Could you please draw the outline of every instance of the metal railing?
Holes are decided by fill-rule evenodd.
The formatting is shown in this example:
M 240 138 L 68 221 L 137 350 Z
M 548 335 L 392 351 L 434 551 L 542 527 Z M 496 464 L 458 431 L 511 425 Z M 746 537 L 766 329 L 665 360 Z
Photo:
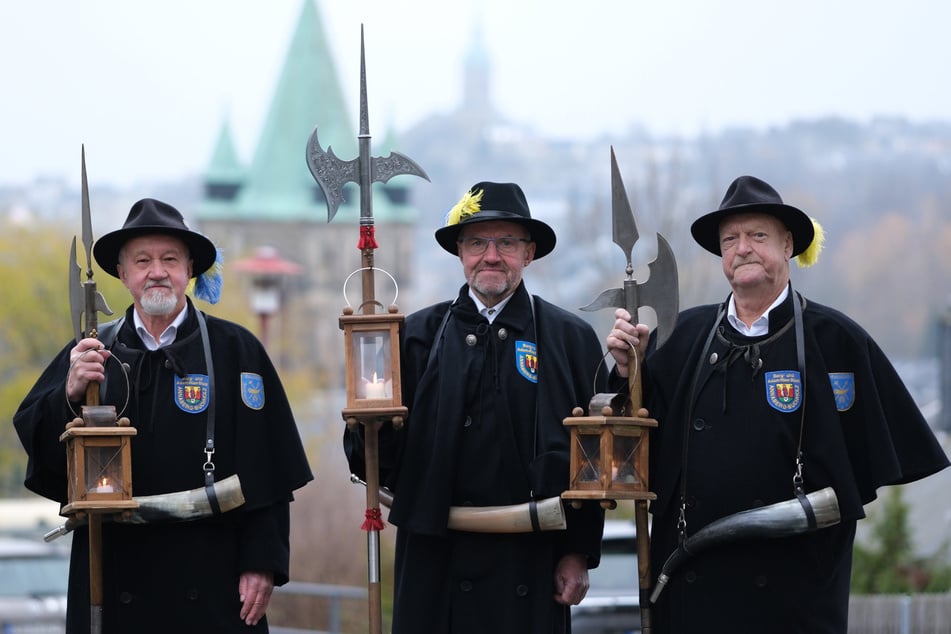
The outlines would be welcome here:
M 291 628 L 276 626 L 272 624 L 269 627 L 271 634 L 342 634 L 342 608 L 342 600 L 367 600 L 368 592 L 366 587 L 360 587 L 290 581 L 286 584 L 275 588 L 275 593 L 300 596 L 319 597 L 329 599 L 329 617 L 328 630 L 316 630 Z
M 951 631 L 951 593 L 937 594 L 891 595 L 852 595 L 850 598 L 848 630 L 850 634 L 946 634 Z

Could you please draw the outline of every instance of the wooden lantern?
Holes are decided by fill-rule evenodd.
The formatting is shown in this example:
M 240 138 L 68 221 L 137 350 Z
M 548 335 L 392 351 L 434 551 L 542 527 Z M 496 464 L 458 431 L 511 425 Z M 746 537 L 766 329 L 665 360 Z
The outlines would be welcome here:
M 355 314 L 349 306 L 340 318 L 340 327 L 344 330 L 345 344 L 347 403 L 342 415 L 350 424 L 370 418 L 391 418 L 395 425 L 400 426 L 408 410 L 403 406 L 400 377 L 399 329 L 404 317 L 393 305 L 386 314 Z
M 61 514 L 68 515 L 78 512 L 109 512 L 135 508 L 139 505 L 132 498 L 131 453 L 131 439 L 137 432 L 125 418 L 116 421 L 114 406 L 83 406 L 83 418 L 67 428 L 60 438 L 66 445 L 67 458 L 68 502 Z
M 562 422 L 570 430 L 570 488 L 562 494 L 562 498 L 572 501 L 572 506 L 579 507 L 582 500 L 600 500 L 603 508 L 615 508 L 617 499 L 649 500 L 657 497 L 649 491 L 648 474 L 649 452 L 649 429 L 657 426 L 657 421 L 643 416 L 626 416 L 625 406 L 628 398 L 623 394 L 595 394 L 589 406 L 589 415 L 584 417 L 582 408 L 575 408 L 572 416 Z M 637 414 L 647 414 L 643 409 Z

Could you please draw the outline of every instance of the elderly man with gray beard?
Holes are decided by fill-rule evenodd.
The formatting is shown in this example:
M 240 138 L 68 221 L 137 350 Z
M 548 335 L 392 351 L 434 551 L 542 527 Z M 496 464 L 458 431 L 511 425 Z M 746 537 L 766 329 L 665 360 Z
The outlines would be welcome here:
M 282 384 L 261 343 L 242 326 L 199 312 L 185 293 L 192 278 L 196 278 L 196 296 L 214 302 L 217 249 L 209 239 L 189 228 L 176 208 L 151 198 L 134 204 L 122 228 L 105 235 L 94 244 L 95 259 L 105 272 L 121 280 L 134 300 L 122 319 L 100 326 L 98 338 L 83 338 L 64 347 L 43 373 L 17 411 L 13 422 L 29 458 L 25 487 L 62 504 L 67 503 L 66 454 L 59 437 L 67 423 L 83 404 L 88 384 L 101 383 L 101 402 L 124 412 L 138 432 L 130 441 L 135 496 L 148 496 L 200 489 L 206 484 L 206 464 L 213 461 L 213 478 L 218 481 L 238 474 L 246 503 L 234 510 L 184 522 L 144 524 L 103 523 L 103 633 L 228 632 L 269 631 L 265 614 L 273 588 L 289 579 L 289 506 L 294 491 L 313 479 Z M 71 557 L 67 626 L 69 634 L 89 632 L 89 549 L 85 528 L 75 531 Z

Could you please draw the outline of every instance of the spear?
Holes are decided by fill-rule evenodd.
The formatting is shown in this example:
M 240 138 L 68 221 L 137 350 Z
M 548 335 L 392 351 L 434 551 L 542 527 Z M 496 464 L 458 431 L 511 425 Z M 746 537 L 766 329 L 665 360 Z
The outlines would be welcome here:
M 652 306 L 657 316 L 657 346 L 662 345 L 675 325 L 679 306 L 677 269 L 673 253 L 668 243 L 660 234 L 656 234 L 658 249 L 657 257 L 649 265 L 649 278 L 645 281 L 638 281 L 634 276 L 634 268 L 632 260 L 633 248 L 639 237 L 633 211 L 624 186 L 612 146 L 611 151 L 612 185 L 612 239 L 624 252 L 627 262 L 622 287 L 604 291 L 590 304 L 580 309 L 587 311 L 613 307 L 625 307 L 636 322 L 639 307 Z M 647 499 L 636 499 L 635 514 L 638 560 L 638 576 L 640 595 L 641 631 L 647 634 L 651 633 L 650 594 L 649 538 Z M 630 411 L 636 415 L 642 407 L 641 357 L 636 350 L 630 350 L 629 393 Z
M 372 157 L 367 101 L 364 38 L 361 24 L 359 156 L 347 162 L 337 157 L 329 146 L 326 151 L 320 145 L 316 128 L 307 143 L 306 158 L 309 169 L 322 190 L 328 206 L 328 222 L 332 221 L 343 198 L 343 185 L 348 182 L 356 182 L 360 190 L 360 214 L 358 247 L 361 251 L 362 311 L 374 314 L 379 303 L 375 298 L 374 263 L 374 252 L 377 246 L 372 208 L 372 183 L 377 182 L 385 183 L 397 174 L 415 175 L 429 180 L 423 169 L 406 156 L 392 151 L 387 157 Z M 382 528 L 379 494 L 379 448 L 378 435 L 382 420 L 378 416 L 359 421 L 364 425 L 364 456 L 367 486 L 366 490 L 367 512 L 363 528 L 367 531 L 368 549 L 368 586 L 371 634 L 382 633 L 382 601 L 381 597 L 379 532 Z
M 72 322 L 77 343 L 84 337 L 98 338 L 98 311 L 112 316 L 113 311 L 108 307 L 93 278 L 91 251 L 93 240 L 84 147 L 82 146 L 81 162 L 82 220 L 82 238 L 86 259 L 86 281 L 80 283 L 81 270 L 76 260 L 76 237 L 72 241 L 69 266 L 69 288 Z M 90 632 L 94 634 L 101 632 L 103 598 L 101 513 L 88 512 L 89 569 L 90 577 Z M 86 387 L 85 406 L 98 406 L 100 402 L 100 385 L 92 380 Z M 84 329 L 79 325 L 84 321 Z

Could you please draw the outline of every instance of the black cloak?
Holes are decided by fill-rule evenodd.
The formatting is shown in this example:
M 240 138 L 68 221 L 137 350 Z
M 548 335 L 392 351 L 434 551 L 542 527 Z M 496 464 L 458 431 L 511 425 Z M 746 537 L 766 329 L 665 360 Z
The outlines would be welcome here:
M 516 504 L 559 494 L 568 488 L 569 436 L 562 423 L 575 407 L 588 408 L 601 358 L 601 345 L 589 323 L 537 297 L 532 298 L 522 284 L 492 324 L 478 313 L 465 285 L 454 302 L 445 301 L 408 316 L 402 332 L 402 396 L 410 411 L 405 425 L 399 432 L 386 425 L 381 432 L 381 482 L 394 490 L 396 496 L 388 519 L 398 526 L 395 579 L 394 633 L 493 632 L 562 632 L 568 618 L 568 609 L 554 602 L 553 575 L 557 561 L 568 552 L 586 555 L 590 568 L 599 563 L 603 512 L 596 502 L 577 510 L 566 508 L 568 530 L 521 534 L 478 534 L 446 530 L 449 505 L 483 506 Z M 347 433 L 345 446 L 352 471 L 363 474 L 363 448 L 360 433 Z M 435 353 L 431 355 L 435 338 L 448 311 L 449 315 Z
M 655 632 L 699 632 L 844 633 L 846 629 L 852 550 L 856 521 L 864 516 L 863 505 L 875 499 L 877 487 L 910 482 L 945 468 L 949 462 L 908 391 L 881 349 L 857 323 L 838 311 L 801 298 L 791 291 L 787 300 L 769 314 L 769 333 L 760 337 L 742 337 L 723 318 L 708 350 L 703 348 L 719 310 L 715 304 L 683 311 L 668 342 L 645 360 L 645 398 L 652 416 L 660 420 L 652 444 L 651 483 L 658 496 L 652 507 L 651 566 L 655 576 L 676 546 L 682 478 L 686 477 L 686 534 L 693 535 L 711 521 L 737 512 L 792 499 L 797 444 L 801 430 L 805 492 L 832 486 L 836 492 L 843 521 L 836 526 L 789 538 L 739 542 L 700 554 L 678 569 L 654 608 Z M 799 375 L 792 303 L 795 296 L 803 307 L 805 378 Z M 691 398 L 691 384 L 699 365 L 699 381 Z M 684 433 L 688 434 L 684 466 Z
M 239 618 L 238 577 L 245 571 L 273 571 L 276 586 L 287 582 L 289 574 L 289 506 L 293 493 L 313 478 L 282 384 L 262 345 L 248 330 L 229 322 L 206 315 L 215 375 L 215 480 L 238 474 L 246 502 L 241 508 L 215 517 L 194 521 L 149 525 L 103 524 L 103 632 L 241 632 L 251 630 Z M 187 316 L 172 344 L 153 352 L 145 349 L 135 331 L 131 306 L 110 348 L 117 360 L 129 365 L 130 389 L 127 408 L 121 411 L 128 392 L 118 362 L 106 362 L 107 379 L 101 390 L 102 404 L 115 404 L 138 431 L 131 441 L 133 495 L 142 496 L 196 489 L 204 485 L 207 400 L 188 398 L 181 386 L 194 379 L 199 385 L 208 374 L 195 309 L 189 300 Z M 67 502 L 65 445 L 57 439 L 73 415 L 64 395 L 72 341 L 48 366 L 21 405 L 13 420 L 29 459 L 25 485 L 30 490 L 61 503 Z M 89 631 L 88 531 L 81 527 L 74 532 L 70 571 L 68 632 Z M 263 618 L 253 631 L 267 631 L 267 621 Z

